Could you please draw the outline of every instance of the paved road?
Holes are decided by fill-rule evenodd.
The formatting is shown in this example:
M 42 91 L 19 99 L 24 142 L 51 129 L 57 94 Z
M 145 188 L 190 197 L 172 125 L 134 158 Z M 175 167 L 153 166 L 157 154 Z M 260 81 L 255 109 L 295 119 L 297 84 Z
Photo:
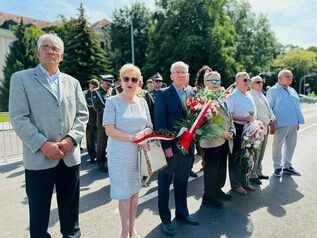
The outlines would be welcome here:
M 196 237 L 207 238 L 218 238 L 222 237 L 235 238 L 278 238 L 282 237 L 295 238 L 317 238 L 317 194 L 316 190 L 317 178 L 316 173 L 317 169 L 316 150 L 315 142 L 317 138 L 317 106 L 304 111 L 307 124 L 301 128 L 295 155 L 294 166 L 303 173 L 303 177 L 292 177 L 286 176 L 279 179 L 272 177 L 267 181 L 255 192 L 245 197 L 234 195 L 233 201 L 226 203 L 224 210 L 218 210 L 206 207 L 201 207 L 202 185 L 202 176 L 189 183 L 189 194 L 188 201 L 190 212 L 200 220 L 200 226 L 192 227 L 177 224 L 178 231 L 175 237 L 188 238 Z M 80 221 L 83 237 L 88 238 L 114 238 L 119 237 L 120 225 L 116 202 L 110 199 L 110 189 L 108 177 L 86 162 L 84 156 L 81 171 L 81 196 Z M 24 174 L 21 161 L 17 161 L 7 164 L 0 164 L 0 205 L 1 209 L 0 218 L 0 238 L 21 238 L 28 237 L 28 220 L 27 201 L 25 193 Z M 155 238 L 164 237 L 160 232 L 159 225 L 160 223 L 157 210 L 156 181 L 154 181 L 150 188 L 142 189 L 137 221 L 138 230 L 145 238 Z M 59 232 L 58 214 L 55 197 L 53 199 L 49 230 L 54 238 L 60 237 Z M 264 173 L 272 174 L 271 147 L 271 138 L 265 155 L 264 164 Z M 195 164 L 196 171 L 200 170 L 200 161 Z M 227 183 L 224 190 L 230 190 Z

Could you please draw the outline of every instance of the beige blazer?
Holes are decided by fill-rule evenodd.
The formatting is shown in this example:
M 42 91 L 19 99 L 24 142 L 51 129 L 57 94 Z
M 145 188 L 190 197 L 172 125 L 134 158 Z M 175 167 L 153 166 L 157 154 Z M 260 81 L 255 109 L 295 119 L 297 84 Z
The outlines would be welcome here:
M 234 125 L 232 116 L 225 103 L 220 103 L 219 112 L 222 117 L 223 119 L 224 117 L 224 127 L 225 131 L 228 131 L 233 133 L 234 135 L 236 132 Z M 224 144 L 226 140 L 221 137 L 218 137 L 210 140 L 202 139 L 200 141 L 200 146 L 203 148 L 213 148 L 218 147 Z M 230 152 L 231 154 L 233 147 L 233 140 L 228 140 Z
M 74 139 L 77 144 L 72 152 L 66 155 L 63 159 L 66 165 L 70 167 L 80 164 L 80 143 L 85 133 L 86 125 L 88 121 L 88 111 L 82 90 L 78 80 L 64 73 L 60 73 L 59 78 L 59 91 L 60 97 L 56 98 L 52 92 L 44 74 L 38 65 L 37 67 L 17 72 L 11 76 L 9 101 L 9 113 L 12 124 L 17 134 L 21 139 L 23 143 L 23 156 L 25 168 L 31 170 L 41 170 L 55 167 L 60 162 L 55 160 L 53 161 L 49 160 L 41 153 L 40 148 L 45 141 L 58 141 L 68 135 Z

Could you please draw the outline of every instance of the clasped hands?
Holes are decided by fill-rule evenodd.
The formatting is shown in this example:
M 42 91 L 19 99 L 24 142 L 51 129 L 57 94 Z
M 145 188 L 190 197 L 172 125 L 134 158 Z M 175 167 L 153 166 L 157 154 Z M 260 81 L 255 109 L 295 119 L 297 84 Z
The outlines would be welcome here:
M 58 160 L 62 159 L 65 155 L 72 151 L 74 146 L 73 140 L 69 137 L 66 137 L 60 141 L 56 142 L 54 142 L 46 141 L 42 146 L 40 150 L 49 160 Z
M 222 138 L 226 140 L 232 140 L 233 138 L 233 133 L 231 132 L 225 132 L 222 134 Z

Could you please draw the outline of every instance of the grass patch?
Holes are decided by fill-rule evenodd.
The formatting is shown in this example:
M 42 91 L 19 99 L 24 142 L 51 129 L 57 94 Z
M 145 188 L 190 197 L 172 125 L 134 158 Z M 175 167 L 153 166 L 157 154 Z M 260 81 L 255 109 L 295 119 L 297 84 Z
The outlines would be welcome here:
M 0 113 L 0 122 L 9 122 L 9 117 L 8 113 Z

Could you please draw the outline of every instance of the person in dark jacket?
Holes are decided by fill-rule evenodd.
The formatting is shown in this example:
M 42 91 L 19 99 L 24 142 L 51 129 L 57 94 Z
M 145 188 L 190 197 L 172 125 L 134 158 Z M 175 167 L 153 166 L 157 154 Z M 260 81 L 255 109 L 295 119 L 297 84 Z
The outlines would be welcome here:
M 151 117 L 152 122 L 154 122 L 154 104 L 156 99 L 158 95 L 161 91 L 163 79 L 161 75 L 158 73 L 149 78 L 153 81 L 153 89 L 146 92 L 144 97 L 148 104 L 149 109 Z
M 96 159 L 97 151 L 96 153 L 97 132 L 97 114 L 96 110 L 94 106 L 94 102 L 96 101 L 97 97 L 95 93 L 94 92 L 99 86 L 99 81 L 96 79 L 91 79 L 89 82 L 89 89 L 84 92 L 87 105 L 89 113 L 89 120 L 87 125 L 86 134 L 86 145 L 90 163 L 94 163 Z
M 192 147 L 188 154 L 182 153 L 177 147 L 177 140 L 171 141 L 161 141 L 164 150 L 167 162 L 167 167 L 159 171 L 158 178 L 158 201 L 159 213 L 162 223 L 162 232 L 167 235 L 172 236 L 176 233 L 175 229 L 171 222 L 171 213 L 169 207 L 169 192 L 170 184 L 174 183 L 174 189 L 176 213 L 176 218 L 186 224 L 191 225 L 198 225 L 198 223 L 189 213 L 187 205 L 187 186 L 192 160 L 191 161 L 193 151 Z M 188 65 L 180 61 L 175 63 L 171 67 L 171 77 L 173 84 L 163 90 L 159 93 L 154 106 L 154 126 L 157 131 L 164 130 L 175 132 L 175 127 L 176 123 L 185 118 L 186 114 L 185 107 L 186 93 L 184 89 L 187 80 L 189 76 L 188 69 Z
M 102 81 L 101 79 L 100 87 L 95 91 L 96 99 L 95 103 L 95 107 L 97 114 L 97 160 L 98 166 L 101 171 L 107 171 L 106 154 L 105 150 L 107 145 L 107 138 L 103 125 L 102 126 L 103 115 L 105 104 L 107 98 L 112 95 L 112 86 L 114 78 L 112 75 L 101 75 Z

